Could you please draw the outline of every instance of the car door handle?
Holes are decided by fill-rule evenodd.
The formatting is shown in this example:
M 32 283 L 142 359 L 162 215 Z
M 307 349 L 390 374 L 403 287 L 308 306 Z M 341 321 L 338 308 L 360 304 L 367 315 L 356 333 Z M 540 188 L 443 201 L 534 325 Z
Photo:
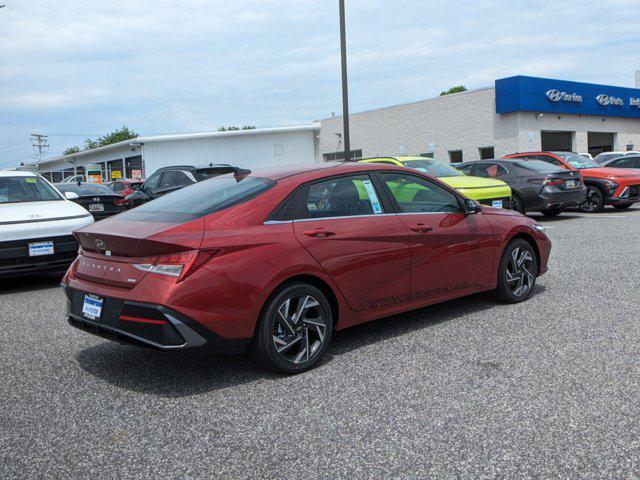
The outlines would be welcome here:
M 325 238 L 336 234 L 334 232 L 320 228 L 316 228 L 309 230 L 303 231 L 303 234 L 308 236 L 315 237 L 325 237 Z
M 427 226 L 421 223 L 417 223 L 419 224 L 409 227 L 410 230 L 414 232 L 427 233 L 433 230 L 433 227 Z

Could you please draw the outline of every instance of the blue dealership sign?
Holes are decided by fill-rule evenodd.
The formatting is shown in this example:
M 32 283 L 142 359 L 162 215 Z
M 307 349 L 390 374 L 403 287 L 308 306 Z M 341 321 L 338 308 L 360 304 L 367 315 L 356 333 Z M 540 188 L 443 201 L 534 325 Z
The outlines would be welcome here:
M 640 89 L 541 78 L 522 76 L 516 76 L 495 80 L 496 98 L 496 113 L 503 113 L 521 111 L 544 112 L 562 114 L 589 115 L 615 117 L 640 118 Z

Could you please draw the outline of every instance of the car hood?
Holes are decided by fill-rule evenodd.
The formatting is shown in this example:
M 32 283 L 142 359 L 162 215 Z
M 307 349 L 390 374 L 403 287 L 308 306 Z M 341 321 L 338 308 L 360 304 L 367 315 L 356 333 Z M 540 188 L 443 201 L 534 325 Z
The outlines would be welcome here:
M 634 177 L 640 179 L 640 174 L 639 170 L 610 167 L 596 167 L 594 168 L 580 169 L 579 171 L 585 176 L 590 176 L 598 178 L 605 178 L 609 179 L 622 178 L 627 178 Z
M 90 214 L 81 206 L 69 201 L 60 200 L 56 201 L 26 202 L 0 204 L 0 224 L 4 224 L 20 222 L 24 223 L 31 222 L 43 222 L 53 220 L 65 219 L 71 217 L 86 216 Z
M 69 201 L 58 201 L 13 203 L 0 204 L 0 241 L 9 241 L 72 235 L 73 231 L 95 222 L 90 213 L 81 206 Z

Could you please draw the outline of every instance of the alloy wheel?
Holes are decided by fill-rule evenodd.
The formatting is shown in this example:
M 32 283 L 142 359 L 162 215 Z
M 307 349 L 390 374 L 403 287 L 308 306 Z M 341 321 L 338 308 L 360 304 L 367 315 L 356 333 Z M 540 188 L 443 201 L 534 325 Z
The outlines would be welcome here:
M 507 285 L 516 297 L 520 297 L 526 294 L 531 288 L 535 278 L 532 272 L 532 268 L 535 263 L 530 251 L 523 247 L 517 247 L 511 252 L 509 261 L 506 270 L 506 279 Z
M 511 199 L 511 209 L 517 212 L 522 213 L 523 213 L 523 207 L 518 197 L 514 195 Z
M 600 195 L 598 191 L 593 188 L 589 188 L 587 192 L 586 198 L 582 206 L 582 211 L 593 212 L 600 208 Z
M 309 362 L 317 355 L 325 341 L 327 325 L 323 309 L 319 301 L 311 295 L 305 294 L 298 294 L 285 299 L 277 309 L 272 338 L 276 353 L 282 358 L 294 364 L 299 364 Z

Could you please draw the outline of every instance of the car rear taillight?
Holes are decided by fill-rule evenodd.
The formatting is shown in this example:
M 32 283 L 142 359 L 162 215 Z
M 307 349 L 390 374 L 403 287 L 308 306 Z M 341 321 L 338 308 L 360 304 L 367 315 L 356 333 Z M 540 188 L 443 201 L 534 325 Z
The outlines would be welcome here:
M 528 182 L 535 184 L 540 185 L 544 184 L 545 180 L 545 178 L 531 178 L 533 179 L 528 179 Z
M 113 203 L 120 206 L 123 205 L 127 205 L 129 201 L 126 198 L 122 198 L 122 199 L 115 200 Z
M 560 178 L 554 177 L 547 177 L 544 182 L 545 185 L 562 185 L 564 182 L 564 180 Z
M 165 255 L 152 259 L 148 259 L 150 262 L 132 264 L 137 269 L 146 272 L 169 276 L 177 278 L 178 282 L 183 280 L 196 271 L 212 258 L 220 253 L 220 250 L 195 250 Z

